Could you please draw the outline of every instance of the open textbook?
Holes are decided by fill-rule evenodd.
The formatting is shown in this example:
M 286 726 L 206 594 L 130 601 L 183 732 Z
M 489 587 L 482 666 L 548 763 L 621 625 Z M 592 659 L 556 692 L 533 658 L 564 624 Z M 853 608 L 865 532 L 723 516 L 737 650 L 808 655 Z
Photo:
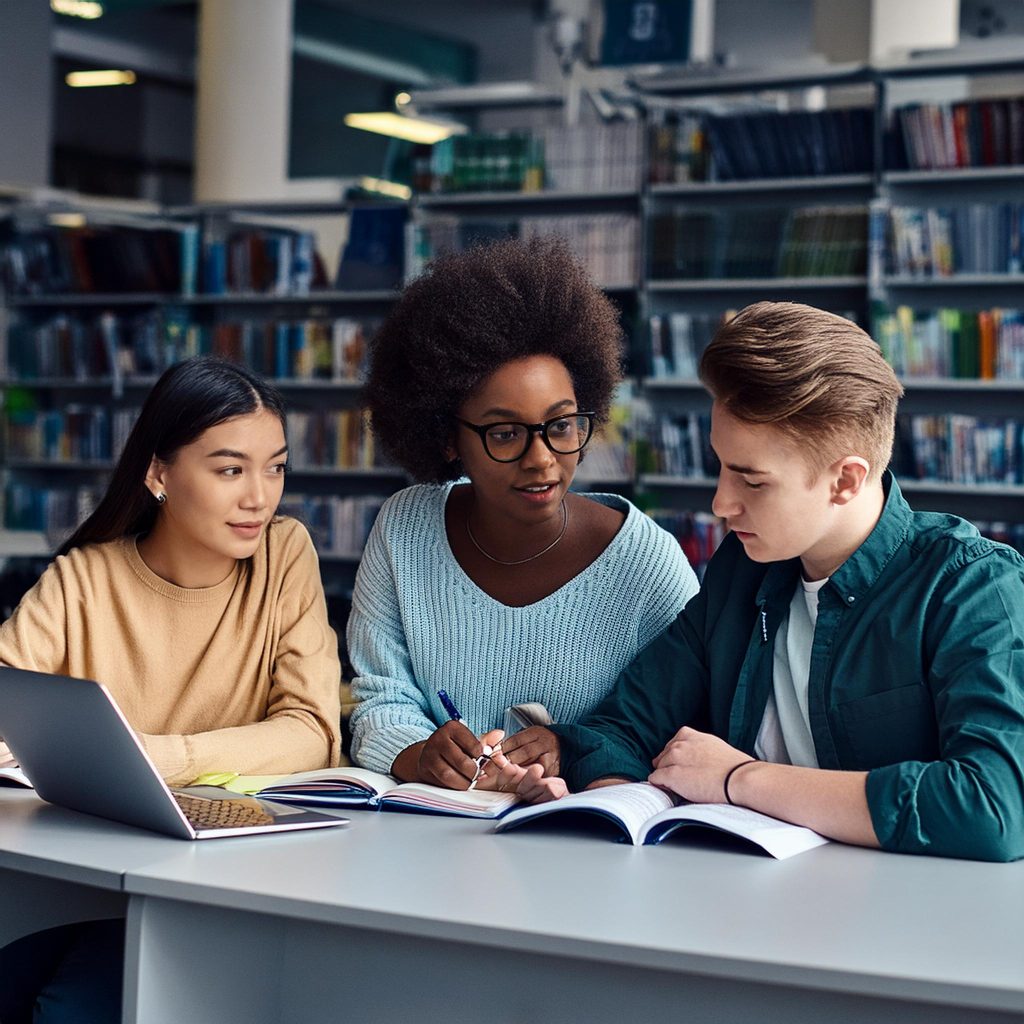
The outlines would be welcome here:
M 556 801 L 519 808 L 510 812 L 497 824 L 495 832 L 505 831 L 551 816 L 563 816 L 566 826 L 583 818 L 596 816 L 612 823 L 620 829 L 624 840 L 637 845 L 656 845 L 671 836 L 679 838 L 685 835 L 684 826 L 699 826 L 730 834 L 757 846 L 772 856 L 781 859 L 829 842 L 826 838 L 809 829 L 782 821 L 742 807 L 725 804 L 676 804 L 670 795 L 646 782 L 604 787 L 570 795 Z
M 0 764 L 0 786 L 19 786 L 28 788 L 32 788 L 32 785 L 23 771 L 16 763 L 11 762 L 6 764 Z
M 481 818 L 498 818 L 518 802 L 516 794 L 475 790 L 459 791 L 421 783 L 402 783 L 389 775 L 355 767 L 315 770 L 283 776 L 203 776 L 193 784 L 221 785 L 230 790 L 280 802 L 315 806 L 407 810 L 430 813 Z
M 0 739 L 0 786 L 21 786 L 32 789 L 32 785 L 7 746 Z

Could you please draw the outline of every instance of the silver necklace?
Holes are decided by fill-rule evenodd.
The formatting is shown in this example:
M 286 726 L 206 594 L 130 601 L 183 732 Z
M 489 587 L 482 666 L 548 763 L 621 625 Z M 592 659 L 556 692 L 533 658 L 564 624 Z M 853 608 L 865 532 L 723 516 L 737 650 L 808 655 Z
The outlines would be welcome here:
M 466 526 L 468 537 L 476 549 L 485 557 L 491 561 L 504 566 L 517 566 L 535 560 L 553 549 L 565 535 L 568 523 L 569 514 L 567 505 L 563 499 L 561 505 L 563 516 L 563 522 L 560 532 L 552 542 L 537 553 L 520 560 L 507 561 L 496 558 L 483 549 L 474 536 L 470 524 L 470 518 L 467 513 Z

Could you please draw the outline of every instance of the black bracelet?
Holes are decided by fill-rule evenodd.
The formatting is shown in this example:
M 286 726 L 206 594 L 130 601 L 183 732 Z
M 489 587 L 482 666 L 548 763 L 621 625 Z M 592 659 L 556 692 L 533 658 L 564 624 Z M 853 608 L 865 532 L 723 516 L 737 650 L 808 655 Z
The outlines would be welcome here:
M 757 758 L 751 758 L 734 765 L 727 773 L 723 782 L 723 790 L 726 802 L 730 805 L 735 805 L 729 794 L 729 783 L 732 776 L 738 769 L 743 767 L 752 763 L 757 763 Z

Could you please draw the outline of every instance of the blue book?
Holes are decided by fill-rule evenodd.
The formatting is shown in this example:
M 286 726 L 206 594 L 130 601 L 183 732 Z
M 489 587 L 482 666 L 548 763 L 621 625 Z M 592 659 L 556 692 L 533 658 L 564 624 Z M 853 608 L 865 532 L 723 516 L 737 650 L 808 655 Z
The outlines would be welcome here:
M 291 377 L 291 325 L 286 322 L 279 322 L 274 325 L 274 354 L 273 375 L 278 378 Z

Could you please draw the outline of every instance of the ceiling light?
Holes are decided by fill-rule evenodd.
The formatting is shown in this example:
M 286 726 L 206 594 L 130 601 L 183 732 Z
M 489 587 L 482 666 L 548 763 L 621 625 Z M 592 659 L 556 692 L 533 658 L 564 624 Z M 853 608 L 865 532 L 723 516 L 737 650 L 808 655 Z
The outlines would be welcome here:
M 124 85 L 129 85 L 136 82 L 136 74 L 129 70 L 97 70 L 93 71 L 81 71 L 69 72 L 65 78 L 66 84 L 71 87 L 90 87 Z
M 54 226 L 69 228 L 78 228 L 86 226 L 86 219 L 83 213 L 66 212 L 68 213 L 52 213 L 48 215 L 48 222 Z
M 59 14 L 86 19 L 95 19 L 101 17 L 104 12 L 102 4 L 93 0 L 50 0 L 50 9 Z
M 411 101 L 412 98 L 410 93 L 404 91 L 397 94 L 394 101 L 397 107 L 402 107 L 408 105 Z
M 408 117 L 389 112 L 370 112 L 345 115 L 344 122 L 347 126 L 417 143 L 432 144 L 439 142 L 455 134 L 464 134 L 467 130 L 465 126 L 454 122 Z
M 404 200 L 410 199 L 412 194 L 411 188 L 400 183 L 378 178 L 364 176 L 359 179 L 359 184 L 362 189 L 378 193 L 393 198 Z

